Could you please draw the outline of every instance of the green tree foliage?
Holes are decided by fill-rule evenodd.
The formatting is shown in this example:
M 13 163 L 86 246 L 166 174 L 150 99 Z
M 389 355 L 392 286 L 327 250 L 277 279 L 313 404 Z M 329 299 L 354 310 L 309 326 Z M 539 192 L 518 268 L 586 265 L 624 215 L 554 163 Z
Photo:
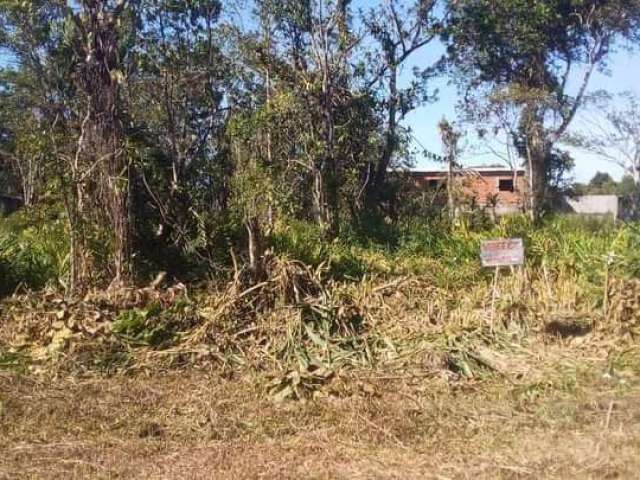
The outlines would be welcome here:
M 170 271 L 181 268 L 182 259 L 193 257 L 209 266 L 216 261 L 211 255 L 211 239 L 217 239 L 221 230 L 216 226 L 224 221 L 220 214 L 228 202 L 228 178 L 230 167 L 222 137 L 228 115 L 228 108 L 223 102 L 233 80 L 230 65 L 220 48 L 223 42 L 218 24 L 221 11 L 220 2 L 168 2 L 164 0 L 145 0 L 140 7 L 140 28 L 135 40 L 135 69 L 132 73 L 127 94 L 130 107 L 131 128 L 129 142 L 136 155 L 134 215 L 147 221 L 137 222 L 138 247 L 146 258 L 150 257 Z
M 313 219 L 328 236 L 337 236 L 341 222 L 361 211 L 364 202 L 352 200 L 363 195 L 366 165 L 377 154 L 381 135 L 379 105 L 374 91 L 366 83 L 358 56 L 363 54 L 363 38 L 354 32 L 354 15 L 349 1 L 317 0 L 311 2 L 255 1 L 250 28 L 220 22 L 221 2 L 150 0 L 85 0 L 75 3 L 46 0 L 36 2 L 4 2 L 0 7 L 0 47 L 11 55 L 13 66 L 2 71 L 2 160 L 9 180 L 28 203 L 40 201 L 44 192 L 65 205 L 70 237 L 71 285 L 76 291 L 98 281 L 126 282 L 137 262 L 139 268 L 152 263 L 178 274 L 183 258 L 214 268 L 218 254 L 227 250 L 238 236 L 248 235 L 246 252 L 253 266 L 262 253 L 255 240 L 270 233 L 278 219 Z
M 10 62 L 19 65 L 18 70 L 6 65 L 0 65 L 0 163 L 12 190 L 21 197 L 26 205 L 31 205 L 59 183 L 61 170 L 53 152 L 52 141 L 63 129 L 62 124 L 70 118 L 69 108 L 65 106 L 70 96 L 71 84 L 71 65 L 69 50 L 63 43 L 67 33 L 64 18 L 64 8 L 60 2 L 42 1 L 27 2 L 7 1 L 0 5 L 0 50 Z
M 286 100 L 289 117 L 282 124 L 287 136 L 280 135 L 272 125 L 263 131 L 262 161 L 276 171 L 288 173 L 302 189 L 311 194 L 298 197 L 305 210 L 329 237 L 337 235 L 342 220 L 356 214 L 362 202 L 366 178 L 364 172 L 379 143 L 380 131 L 375 98 L 364 84 L 364 74 L 357 60 L 363 46 L 362 39 L 353 34 L 350 1 L 315 0 L 310 2 L 257 2 L 257 15 L 261 22 L 260 30 L 244 37 L 248 65 L 260 79 L 259 86 L 254 92 L 253 100 L 257 110 L 263 104 L 269 113 L 277 102 L 281 108 Z
M 638 188 L 634 178 L 630 175 L 625 175 L 617 182 L 608 172 L 597 172 L 587 184 L 578 183 L 574 185 L 572 189 L 575 194 L 584 195 L 618 195 L 621 205 L 624 210 L 623 215 L 628 218 L 633 218 L 637 216 L 636 204 L 638 196 Z
M 377 87 L 377 93 L 385 92 L 378 100 L 384 112 L 382 140 L 379 153 L 374 157 L 367 169 L 366 193 L 368 206 L 375 206 L 390 200 L 388 195 L 393 192 L 388 182 L 388 170 L 400 166 L 402 149 L 401 121 L 418 106 L 434 100 L 436 93 L 428 90 L 428 81 L 436 75 L 442 63 L 439 59 L 431 65 L 425 65 L 416 70 L 414 78 L 406 88 L 400 87 L 400 75 L 403 65 L 417 52 L 433 44 L 443 27 L 441 16 L 435 14 L 439 3 L 434 0 L 425 1 L 401 2 L 395 0 L 381 3 L 377 8 L 373 8 L 364 16 L 364 23 L 376 43 L 376 47 L 366 55 L 367 63 L 372 70 L 367 79 L 369 88 Z
M 461 85 L 470 97 L 478 93 L 483 97 L 470 104 L 482 110 L 495 108 L 495 104 L 512 106 L 516 110 L 517 122 L 512 131 L 513 139 L 521 157 L 527 162 L 531 182 L 530 209 L 535 217 L 542 212 L 547 198 L 547 189 L 554 146 L 567 129 L 581 105 L 593 72 L 606 66 L 606 59 L 622 39 L 637 40 L 639 32 L 640 4 L 637 0 L 628 1 L 616 0 L 465 0 L 450 2 L 452 15 L 448 30 L 449 52 L 452 60 L 461 74 Z M 581 77 L 576 92 L 568 87 L 576 75 Z
M 602 172 L 597 172 L 594 176 L 589 183 L 589 187 L 595 189 L 609 189 L 615 182 L 609 173 Z

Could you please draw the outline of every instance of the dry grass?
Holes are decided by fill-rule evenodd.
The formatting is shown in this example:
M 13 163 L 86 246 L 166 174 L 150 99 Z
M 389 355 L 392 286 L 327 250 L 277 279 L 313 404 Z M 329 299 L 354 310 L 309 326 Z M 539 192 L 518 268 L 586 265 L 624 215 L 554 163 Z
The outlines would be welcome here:
M 598 341 L 592 338 L 575 347 L 553 341 L 491 357 L 502 373 L 466 380 L 444 370 L 432 372 L 345 371 L 335 377 L 314 401 L 275 403 L 265 394 L 268 377 L 247 371 L 225 376 L 213 371 L 183 370 L 140 372 L 132 376 L 90 377 L 51 377 L 48 373 L 25 375 L 0 373 L 1 422 L 0 431 L 0 478 L 501 478 L 633 478 L 640 467 L 640 350 L 628 351 L 616 359 L 613 365 Z M 491 350 L 482 352 L 489 359 Z
M 633 478 L 640 469 L 640 349 L 637 343 L 637 310 L 631 284 L 614 283 L 608 298 L 610 312 L 604 312 L 571 276 L 552 276 L 544 272 L 506 275 L 499 284 L 495 312 L 491 311 L 492 290 L 484 282 L 462 293 L 439 288 L 418 277 L 370 279 L 357 283 L 323 282 L 320 273 L 296 264 L 273 264 L 273 274 L 255 288 L 234 283 L 214 291 L 200 292 L 185 304 L 182 291 L 145 292 L 180 318 L 166 327 L 187 329 L 169 344 L 138 345 L 112 331 L 121 314 L 122 300 L 97 298 L 75 305 L 62 305 L 57 298 L 16 298 L 4 306 L 5 320 L 0 326 L 0 478 Z M 72 334 L 54 358 L 34 361 L 33 352 L 49 352 L 58 327 Z M 148 308 L 133 291 L 127 308 Z M 169 321 L 162 313 L 145 324 L 145 328 Z M 114 362 L 115 369 L 96 366 Z

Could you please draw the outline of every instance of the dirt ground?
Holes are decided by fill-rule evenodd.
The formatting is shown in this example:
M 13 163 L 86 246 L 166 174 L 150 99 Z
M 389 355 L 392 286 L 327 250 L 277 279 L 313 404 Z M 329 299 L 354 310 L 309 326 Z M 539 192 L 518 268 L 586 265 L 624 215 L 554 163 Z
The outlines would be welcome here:
M 640 383 L 638 379 L 640 350 L 628 350 L 617 364 L 605 348 L 553 344 L 494 355 L 494 370 L 463 378 L 448 371 L 346 371 L 339 374 L 311 400 L 275 403 L 268 393 L 266 376 L 254 373 L 222 374 L 212 370 L 194 369 L 139 372 L 127 375 L 87 376 L 0 370 L 0 478 L 231 478 L 342 478 L 346 479 L 469 478 L 638 478 L 640 470 Z

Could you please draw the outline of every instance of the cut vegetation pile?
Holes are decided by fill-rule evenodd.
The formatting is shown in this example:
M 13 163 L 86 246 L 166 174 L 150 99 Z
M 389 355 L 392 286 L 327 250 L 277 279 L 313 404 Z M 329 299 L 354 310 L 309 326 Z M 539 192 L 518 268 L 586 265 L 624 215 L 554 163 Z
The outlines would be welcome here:
M 619 345 L 635 343 L 638 332 L 638 280 L 620 277 L 604 260 L 600 271 L 584 272 L 566 266 L 567 258 L 557 265 L 542 264 L 504 271 L 494 286 L 489 274 L 463 288 L 438 285 L 431 273 L 398 275 L 382 272 L 354 280 L 331 277 L 329 264 L 320 263 L 316 268 L 286 257 L 267 254 L 263 280 L 251 283 L 243 271 L 238 271 L 230 281 L 189 289 L 181 283 L 165 289 L 157 285 L 136 289 L 123 289 L 89 293 L 83 300 L 72 301 L 53 291 L 16 295 L 3 302 L 0 338 L 4 358 L 13 358 L 14 364 L 88 371 L 124 372 L 143 368 L 209 365 L 223 370 L 250 369 L 276 377 L 271 390 L 278 398 L 305 398 L 343 369 L 379 369 L 387 371 L 445 370 L 471 379 L 474 369 L 499 370 L 485 353 L 537 341 L 540 335 L 553 338 L 614 337 Z

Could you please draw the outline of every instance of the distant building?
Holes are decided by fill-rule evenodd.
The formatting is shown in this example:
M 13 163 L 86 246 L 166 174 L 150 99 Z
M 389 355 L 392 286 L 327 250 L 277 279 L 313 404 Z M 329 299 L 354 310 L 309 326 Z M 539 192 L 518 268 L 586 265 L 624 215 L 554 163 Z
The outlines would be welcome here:
M 522 212 L 524 208 L 525 196 L 527 185 L 524 168 L 513 170 L 502 167 L 471 167 L 455 171 L 456 188 L 458 200 L 462 199 L 467 205 L 472 205 L 483 208 L 491 208 L 498 215 L 502 215 Z M 447 187 L 448 172 L 441 170 L 433 170 L 431 171 L 413 171 L 409 173 L 416 187 L 421 190 L 436 192 L 440 190 L 445 191 Z
M 621 218 L 620 205 L 620 200 L 618 196 L 614 195 L 585 195 L 573 197 L 565 196 L 564 199 L 565 203 L 560 210 L 569 213 L 594 216 L 611 216 L 615 219 Z

